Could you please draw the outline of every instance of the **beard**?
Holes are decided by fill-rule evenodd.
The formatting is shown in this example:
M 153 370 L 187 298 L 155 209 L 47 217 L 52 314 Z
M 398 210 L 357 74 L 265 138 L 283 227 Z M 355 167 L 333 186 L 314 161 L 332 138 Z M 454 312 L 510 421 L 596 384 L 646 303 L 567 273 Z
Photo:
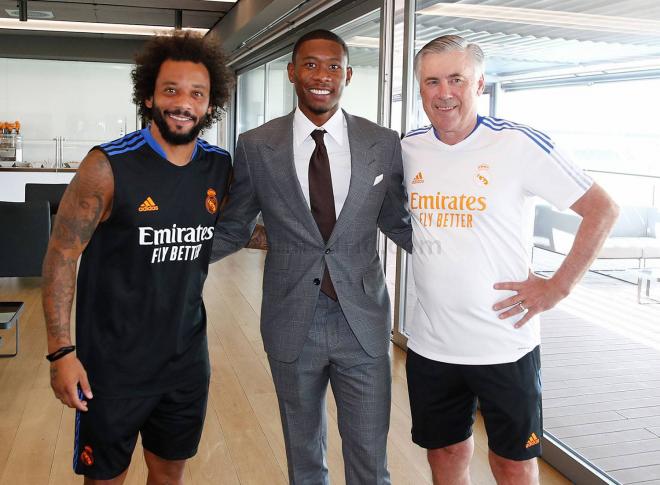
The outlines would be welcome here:
M 178 109 L 174 110 L 162 111 L 154 102 L 151 111 L 152 119 L 157 126 L 164 140 L 173 145 L 185 145 L 194 141 L 198 136 L 207 123 L 208 114 L 198 119 L 198 118 L 188 111 Z M 184 116 L 189 117 L 193 120 L 194 124 L 187 133 L 174 133 L 169 127 L 165 118 L 168 114 L 179 116 Z
M 307 105 L 307 108 L 313 113 L 319 115 L 327 113 L 336 108 L 336 105 L 332 106 L 317 106 Z

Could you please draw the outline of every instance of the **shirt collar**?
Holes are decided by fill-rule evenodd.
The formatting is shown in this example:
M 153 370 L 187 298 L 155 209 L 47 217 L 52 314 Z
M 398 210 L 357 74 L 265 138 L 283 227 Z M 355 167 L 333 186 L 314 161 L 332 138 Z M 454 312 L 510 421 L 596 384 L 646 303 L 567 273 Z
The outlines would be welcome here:
M 482 122 L 483 118 L 484 117 L 477 114 L 477 119 L 476 123 L 474 127 L 471 131 L 464 139 L 457 143 L 461 143 L 472 135 L 480 125 Z M 440 135 L 437 130 L 433 126 L 432 129 L 434 135 L 437 140 L 444 144 L 444 143 L 441 139 Z
M 152 149 L 157 153 L 163 158 L 167 161 L 167 156 L 162 148 L 152 135 L 150 130 L 151 124 L 149 124 L 141 130 L 142 135 Z
M 315 129 L 324 129 L 335 141 L 340 146 L 344 146 L 346 127 L 346 122 L 342 109 L 338 109 L 326 123 L 318 128 L 313 122 L 309 120 L 299 107 L 296 107 L 294 114 L 293 128 L 294 134 L 294 142 L 296 147 L 301 145 L 311 134 Z
M 155 139 L 150 131 L 151 123 L 149 123 L 146 127 L 140 130 L 143 136 L 151 148 L 163 158 L 166 160 L 168 160 L 166 153 L 160 145 Z M 191 161 L 194 160 L 198 152 L 199 138 L 197 138 L 193 152 L 190 159 Z

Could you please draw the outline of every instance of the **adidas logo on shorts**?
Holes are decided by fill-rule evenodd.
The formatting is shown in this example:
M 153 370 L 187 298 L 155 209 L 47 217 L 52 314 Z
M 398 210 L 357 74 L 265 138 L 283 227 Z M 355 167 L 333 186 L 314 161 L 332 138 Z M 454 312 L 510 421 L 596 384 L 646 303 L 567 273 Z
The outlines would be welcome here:
M 525 447 L 528 449 L 529 448 L 533 446 L 539 445 L 540 441 L 540 440 L 537 435 L 533 432 L 528 439 Z

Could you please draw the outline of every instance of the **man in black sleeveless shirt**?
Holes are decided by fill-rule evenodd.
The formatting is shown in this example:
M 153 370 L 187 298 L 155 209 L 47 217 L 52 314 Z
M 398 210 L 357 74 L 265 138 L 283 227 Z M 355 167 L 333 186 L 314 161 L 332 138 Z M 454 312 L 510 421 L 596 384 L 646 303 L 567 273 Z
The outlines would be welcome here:
M 138 437 L 140 433 L 149 475 L 146 483 L 182 483 L 185 460 L 196 453 L 205 414 L 210 370 L 206 336 L 206 316 L 201 294 L 207 273 L 214 227 L 230 176 L 231 160 L 227 152 L 198 138 L 198 134 L 218 118 L 230 92 L 232 77 L 214 40 L 189 33 L 153 37 L 137 57 L 133 76 L 135 101 L 142 116 L 153 121 L 148 127 L 90 150 L 62 199 L 44 264 L 43 304 L 47 323 L 51 382 L 56 397 L 76 411 L 74 471 L 85 476 L 85 484 L 122 484 Z M 71 344 L 69 325 L 76 278 L 76 263 L 82 253 L 77 284 L 76 327 L 77 354 Z

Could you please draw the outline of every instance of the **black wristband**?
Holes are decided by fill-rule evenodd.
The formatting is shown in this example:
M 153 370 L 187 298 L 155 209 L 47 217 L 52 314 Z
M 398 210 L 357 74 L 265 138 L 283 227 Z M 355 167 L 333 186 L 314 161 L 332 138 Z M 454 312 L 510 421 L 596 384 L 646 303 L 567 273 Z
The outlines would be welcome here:
M 57 360 L 74 351 L 76 347 L 75 348 L 75 344 L 70 346 L 66 346 L 62 347 L 50 354 L 46 355 L 46 359 L 51 362 L 53 362 Z

